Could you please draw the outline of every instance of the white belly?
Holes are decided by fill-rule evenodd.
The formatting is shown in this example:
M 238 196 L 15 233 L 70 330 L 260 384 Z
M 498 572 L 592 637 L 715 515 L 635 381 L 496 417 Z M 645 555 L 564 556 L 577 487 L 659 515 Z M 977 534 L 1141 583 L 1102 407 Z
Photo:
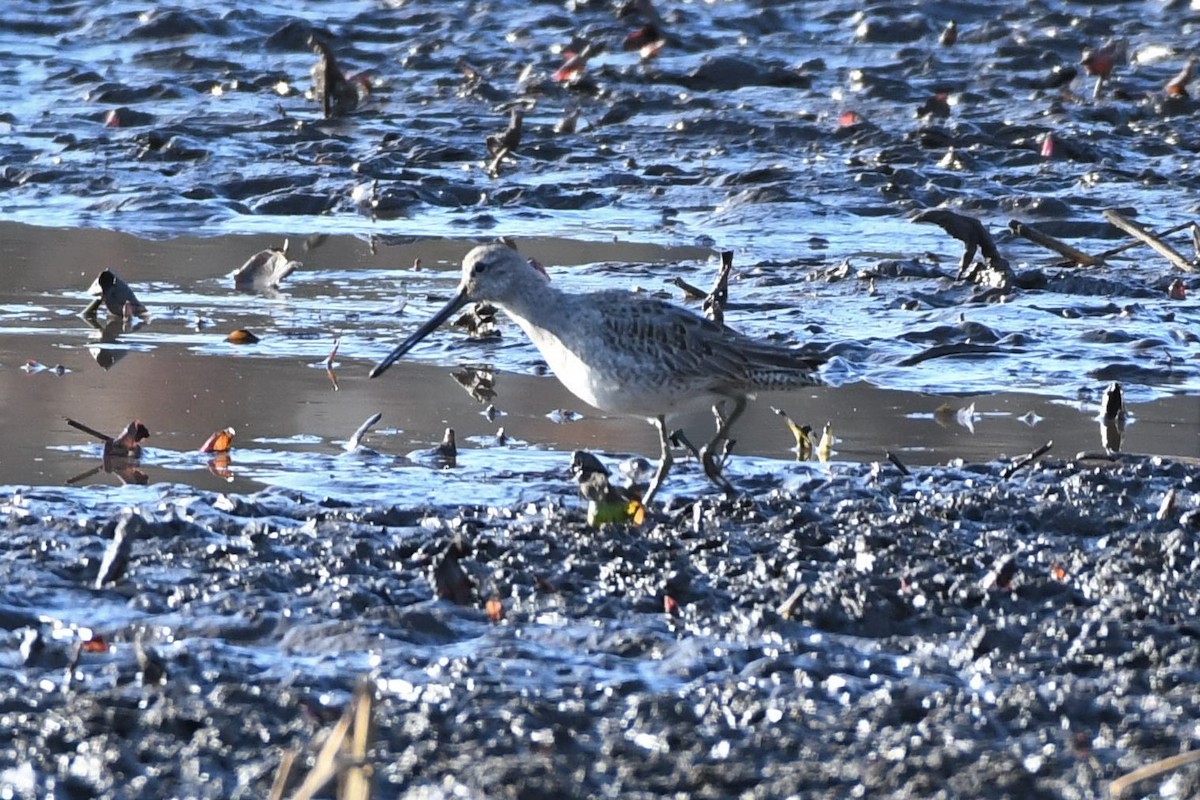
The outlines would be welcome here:
M 647 380 L 650 376 L 643 375 L 640 381 L 636 370 L 606 369 L 589 366 L 575 352 L 563 345 L 560 339 L 547 331 L 522 325 L 557 378 L 572 394 L 592 406 L 605 412 L 650 418 L 662 415 L 705 409 L 711 406 L 720 397 L 710 392 L 669 385 L 658 379 Z

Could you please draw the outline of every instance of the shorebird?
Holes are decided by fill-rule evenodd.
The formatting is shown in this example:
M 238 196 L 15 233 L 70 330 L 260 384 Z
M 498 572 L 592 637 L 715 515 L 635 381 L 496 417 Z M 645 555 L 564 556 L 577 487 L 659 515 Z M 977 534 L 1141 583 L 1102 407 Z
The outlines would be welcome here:
M 372 369 L 369 377 L 376 378 L 467 303 L 485 301 L 499 307 L 525 331 L 560 382 L 579 399 L 604 412 L 648 418 L 656 427 L 661 445 L 660 463 L 642 502 L 647 506 L 662 484 L 673 462 L 667 416 L 711 406 L 717 421 L 716 434 L 697 452 L 708 478 L 728 491 L 731 487 L 721 475 L 717 448 L 728 447 L 728 433 L 756 391 L 818 384 L 815 372 L 825 358 L 749 338 L 666 301 L 620 290 L 575 294 L 553 287 L 545 274 L 505 243 L 474 247 L 463 259 L 460 285 L 451 300 Z M 730 413 L 722 413 L 726 400 L 733 403 Z

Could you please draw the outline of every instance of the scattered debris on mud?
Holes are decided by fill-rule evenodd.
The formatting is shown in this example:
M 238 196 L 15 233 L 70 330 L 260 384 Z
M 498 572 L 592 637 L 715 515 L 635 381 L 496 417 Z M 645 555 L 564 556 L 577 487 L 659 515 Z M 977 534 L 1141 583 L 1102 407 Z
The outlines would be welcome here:
M 511 508 L 354 507 L 277 492 L 241 497 L 163 491 L 157 503 L 87 509 L 58 489 L 25 489 L 4 495 L 3 619 L 10 645 L 3 656 L 5 695 L 0 719 L 11 738 L 0 779 L 22 791 L 119 796 L 131 786 L 202 797 L 265 796 L 286 750 L 305 747 L 339 716 L 360 678 L 367 675 L 377 696 L 370 760 L 381 796 L 633 796 L 882 796 L 1093 797 L 1126 771 L 1200 746 L 1194 726 L 1200 707 L 1191 676 L 1200 666 L 1195 624 L 1200 493 L 1196 464 L 1130 456 L 1086 461 L 1043 459 L 1006 478 L 1002 463 L 915 469 L 907 478 L 891 465 L 816 467 L 783 483 L 764 477 L 738 500 L 677 498 L 638 526 L 590 525 L 570 483 L 543 503 Z M 136 520 L 122 573 L 107 569 L 106 549 Z M 1175 797 L 1200 792 L 1200 769 L 1170 775 Z M 463 589 L 444 589 L 448 552 Z

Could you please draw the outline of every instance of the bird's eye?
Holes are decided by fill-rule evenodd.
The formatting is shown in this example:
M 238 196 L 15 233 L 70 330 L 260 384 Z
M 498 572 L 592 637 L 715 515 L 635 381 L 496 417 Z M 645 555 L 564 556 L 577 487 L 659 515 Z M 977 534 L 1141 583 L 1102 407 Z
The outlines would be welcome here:
M 480 261 L 475 264 L 474 270 L 475 274 L 482 274 L 490 266 L 489 262 L 485 261 Z

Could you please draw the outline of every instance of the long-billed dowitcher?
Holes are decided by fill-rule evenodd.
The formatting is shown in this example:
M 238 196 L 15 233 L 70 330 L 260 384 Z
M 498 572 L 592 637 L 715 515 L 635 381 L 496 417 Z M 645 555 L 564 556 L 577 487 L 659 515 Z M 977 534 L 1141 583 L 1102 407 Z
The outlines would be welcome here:
M 665 420 L 670 415 L 711 406 L 718 423 L 715 435 L 699 452 L 706 476 L 728 490 L 729 484 L 721 476 L 717 453 L 755 391 L 818 384 L 814 371 L 825 359 L 748 338 L 665 301 L 620 290 L 575 294 L 560 290 L 513 248 L 500 243 L 477 246 L 463 260 L 461 281 L 453 298 L 372 369 L 370 376 L 376 378 L 467 303 L 485 301 L 500 307 L 526 332 L 561 383 L 580 399 L 602 411 L 648 418 L 659 430 L 661 461 L 643 501 L 647 505 L 660 487 L 672 464 L 671 439 Z M 734 404 L 727 416 L 721 412 L 726 399 Z

